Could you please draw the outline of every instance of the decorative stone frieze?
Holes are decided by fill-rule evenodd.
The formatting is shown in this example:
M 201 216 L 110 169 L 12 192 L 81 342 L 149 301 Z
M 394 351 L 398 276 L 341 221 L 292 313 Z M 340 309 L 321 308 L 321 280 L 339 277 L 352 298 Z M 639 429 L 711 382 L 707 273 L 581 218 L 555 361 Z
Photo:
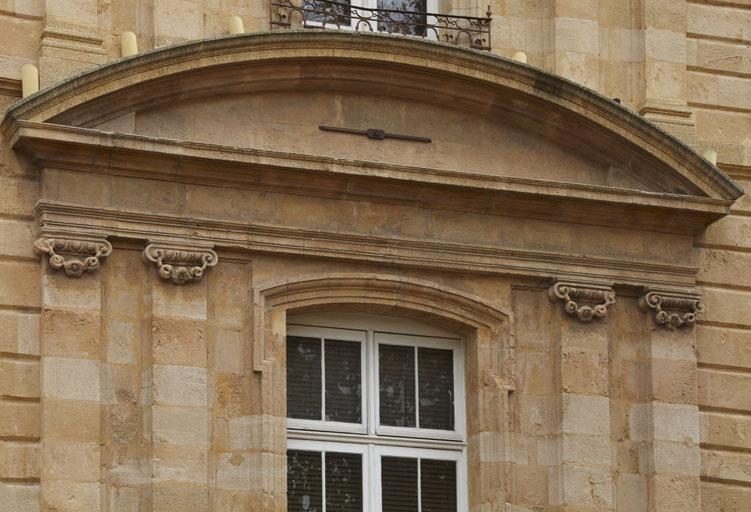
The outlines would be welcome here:
M 552 302 L 562 301 L 564 311 L 568 314 L 576 317 L 581 322 L 590 322 L 594 318 L 601 318 L 607 316 L 607 308 L 616 302 L 615 293 L 610 286 L 591 283 L 578 283 L 559 281 L 548 289 L 548 296 Z M 589 304 L 581 305 L 576 301 L 584 301 Z
M 697 313 L 703 311 L 704 307 L 699 294 L 690 292 L 681 292 L 657 290 L 650 290 L 639 299 L 639 307 L 647 313 L 650 309 L 655 311 L 655 322 L 672 330 L 685 326 L 687 327 L 695 324 Z
M 85 273 L 91 273 L 98 269 L 101 263 L 101 259 L 112 253 L 112 246 L 104 237 L 98 238 L 93 238 L 73 236 L 42 236 L 34 242 L 34 251 L 39 255 L 49 254 L 50 267 L 55 270 L 63 270 L 67 277 L 80 277 Z
M 218 261 L 218 255 L 208 246 L 201 246 L 201 244 L 187 244 L 183 242 L 174 242 L 152 241 L 144 250 L 142 254 L 144 261 L 155 263 L 157 267 L 160 278 L 168 280 L 177 285 L 183 285 L 193 281 L 200 281 L 207 267 L 215 266 Z

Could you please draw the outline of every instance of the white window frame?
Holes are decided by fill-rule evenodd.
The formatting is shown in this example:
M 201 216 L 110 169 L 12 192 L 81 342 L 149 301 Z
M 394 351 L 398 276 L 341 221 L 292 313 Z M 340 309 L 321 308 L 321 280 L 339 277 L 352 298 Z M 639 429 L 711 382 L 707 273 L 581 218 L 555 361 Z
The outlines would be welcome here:
M 339 422 L 287 419 L 288 449 L 324 452 L 362 453 L 363 479 L 363 512 L 381 511 L 381 493 L 380 480 L 382 456 L 391 456 L 456 461 L 457 510 L 461 512 L 468 511 L 466 455 L 466 400 L 464 378 L 464 347 L 461 339 L 454 334 L 438 328 L 406 319 L 384 317 L 366 314 L 344 313 L 340 314 L 312 314 L 289 316 L 286 335 L 361 342 L 362 388 L 362 424 L 353 425 Z M 449 349 L 453 350 L 454 394 L 454 431 L 386 426 L 379 425 L 378 344 Z M 322 374 L 321 392 L 325 394 L 325 378 Z M 325 353 L 322 349 L 322 367 L 325 372 Z

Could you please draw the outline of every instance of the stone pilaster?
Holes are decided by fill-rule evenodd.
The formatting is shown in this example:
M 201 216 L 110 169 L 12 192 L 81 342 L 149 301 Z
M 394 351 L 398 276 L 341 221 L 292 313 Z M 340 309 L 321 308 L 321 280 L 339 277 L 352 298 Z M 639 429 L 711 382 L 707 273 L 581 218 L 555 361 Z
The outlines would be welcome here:
M 99 510 L 101 490 L 100 478 L 101 446 L 100 419 L 101 398 L 100 385 L 102 379 L 101 348 L 102 272 L 83 273 L 78 279 L 67 277 L 65 273 L 52 268 L 45 257 L 42 266 L 41 373 L 41 398 L 42 410 L 41 433 L 42 464 L 41 473 L 41 510 L 55 510 L 61 512 L 90 512 Z
M 175 512 L 180 510 L 209 511 L 209 456 L 210 390 L 207 378 L 207 295 L 206 280 L 184 286 L 178 286 L 153 276 L 153 270 L 149 269 L 152 274 L 151 283 L 152 398 L 151 403 L 152 478 L 152 511 L 157 512 Z
M 644 0 L 644 92 L 637 110 L 640 114 L 671 132 L 684 137 L 695 134 L 695 123 L 693 113 L 687 105 L 686 36 L 687 20 L 687 0 L 678 0 L 667 2 L 660 0 Z

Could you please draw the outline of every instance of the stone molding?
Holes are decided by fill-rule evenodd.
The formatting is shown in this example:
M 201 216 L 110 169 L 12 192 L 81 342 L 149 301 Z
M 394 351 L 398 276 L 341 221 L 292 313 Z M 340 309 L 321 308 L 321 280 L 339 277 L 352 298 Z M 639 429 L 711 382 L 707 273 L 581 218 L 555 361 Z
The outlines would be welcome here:
M 552 302 L 564 302 L 563 309 L 568 315 L 575 316 L 581 322 L 591 322 L 593 318 L 604 318 L 607 314 L 607 308 L 615 303 L 615 293 L 610 286 L 591 283 L 579 283 L 564 281 L 558 281 L 548 289 L 548 296 Z M 590 303 L 598 303 L 591 305 L 581 305 L 575 301 L 583 301 Z
M 55 270 L 62 269 L 67 277 L 80 277 L 85 273 L 90 273 L 95 271 L 100 267 L 101 259 L 111 254 L 112 247 L 105 237 L 59 236 L 49 235 L 51 236 L 42 236 L 34 242 L 34 252 L 41 256 L 45 254 L 49 255 L 49 263 L 51 268 Z
M 697 314 L 705 309 L 699 294 L 690 292 L 680 292 L 654 289 L 647 292 L 639 299 L 639 306 L 644 312 L 655 311 L 654 319 L 657 324 L 672 330 L 683 327 L 689 327 L 695 324 Z
M 202 247 L 200 243 L 192 243 L 164 241 L 151 241 L 142 252 L 142 256 L 145 261 L 156 264 L 159 277 L 166 280 L 170 280 L 173 284 L 182 285 L 192 282 L 201 280 L 207 267 L 215 266 L 218 261 L 218 256 L 212 249 L 213 245 Z

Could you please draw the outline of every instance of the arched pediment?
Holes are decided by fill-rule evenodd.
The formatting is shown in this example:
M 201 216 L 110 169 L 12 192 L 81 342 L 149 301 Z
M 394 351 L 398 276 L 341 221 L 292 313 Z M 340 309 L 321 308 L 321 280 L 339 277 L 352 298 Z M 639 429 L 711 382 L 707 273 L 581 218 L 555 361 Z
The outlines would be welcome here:
M 687 146 L 628 109 L 582 86 L 532 67 L 481 52 L 399 36 L 329 31 L 279 31 L 214 38 L 146 52 L 85 72 L 11 106 L 1 126 L 16 150 L 28 153 L 37 165 L 111 173 L 190 182 L 222 178 L 227 186 L 309 188 L 340 196 L 381 194 L 380 199 L 428 206 L 455 203 L 457 208 L 573 221 L 694 233 L 729 211 L 730 204 L 743 192 L 733 181 Z M 430 143 L 399 139 L 373 140 L 361 135 L 319 130 L 321 125 L 350 129 L 377 129 L 394 134 L 430 138 Z M 652 209 L 651 219 L 644 215 L 643 208 Z M 432 192 L 420 185 L 432 183 Z

